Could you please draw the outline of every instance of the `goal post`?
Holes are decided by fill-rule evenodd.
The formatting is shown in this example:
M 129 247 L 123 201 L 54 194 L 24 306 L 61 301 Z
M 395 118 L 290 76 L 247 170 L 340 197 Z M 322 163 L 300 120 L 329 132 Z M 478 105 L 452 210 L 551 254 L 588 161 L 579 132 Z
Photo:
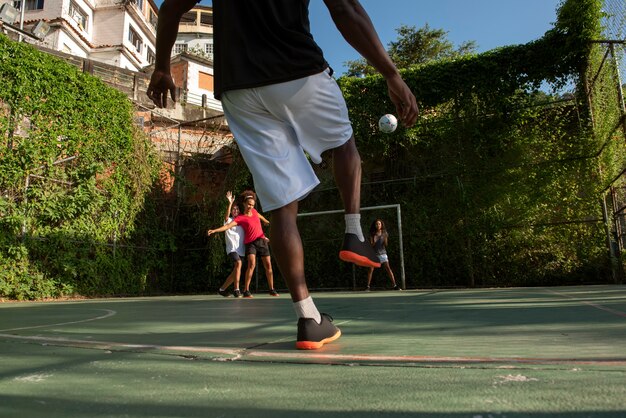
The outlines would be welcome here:
M 361 212 L 367 211 L 389 209 L 396 209 L 396 214 L 397 222 L 399 251 L 401 284 L 402 289 L 406 289 L 405 267 L 404 256 L 401 211 L 401 204 L 394 204 L 390 205 L 384 205 L 365 207 L 360 208 Z M 305 217 L 343 213 L 346 212 L 342 209 L 338 210 L 334 210 L 312 212 L 298 213 L 297 218 Z

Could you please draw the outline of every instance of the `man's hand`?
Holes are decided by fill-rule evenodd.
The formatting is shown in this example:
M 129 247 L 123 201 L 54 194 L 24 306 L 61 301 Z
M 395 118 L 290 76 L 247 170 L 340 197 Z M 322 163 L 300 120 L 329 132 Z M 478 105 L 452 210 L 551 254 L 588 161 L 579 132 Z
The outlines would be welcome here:
M 401 77 L 397 69 L 382 44 L 368 14 L 357 0 L 324 0 L 334 22 L 346 41 L 380 72 L 387 82 L 390 97 L 395 106 L 398 119 L 407 127 L 413 126 L 417 119 L 419 112 L 415 97 Z
M 417 119 L 419 112 L 415 97 L 406 84 L 399 75 L 386 79 L 388 85 L 389 95 L 396 108 L 397 115 L 401 121 L 406 127 L 410 127 L 414 125 Z
M 170 73 L 158 70 L 155 70 L 152 75 L 147 91 L 147 95 L 154 103 L 159 108 L 167 108 L 167 99 L 168 91 L 173 102 L 175 102 L 175 91 L 176 87 Z

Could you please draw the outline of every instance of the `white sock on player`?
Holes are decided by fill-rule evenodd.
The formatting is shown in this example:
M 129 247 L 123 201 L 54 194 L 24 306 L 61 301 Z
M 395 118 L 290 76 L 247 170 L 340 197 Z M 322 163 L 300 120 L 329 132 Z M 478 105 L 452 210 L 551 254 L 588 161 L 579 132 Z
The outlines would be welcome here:
M 319 325 L 321 322 L 321 316 L 311 297 L 310 296 L 305 299 L 293 303 L 294 309 L 299 319 L 300 318 L 311 318 L 315 320 Z
M 362 232 L 361 223 L 360 225 L 361 215 L 359 214 L 345 214 L 345 220 L 346 226 L 345 233 L 348 233 L 356 235 L 358 239 L 362 242 L 365 240 Z

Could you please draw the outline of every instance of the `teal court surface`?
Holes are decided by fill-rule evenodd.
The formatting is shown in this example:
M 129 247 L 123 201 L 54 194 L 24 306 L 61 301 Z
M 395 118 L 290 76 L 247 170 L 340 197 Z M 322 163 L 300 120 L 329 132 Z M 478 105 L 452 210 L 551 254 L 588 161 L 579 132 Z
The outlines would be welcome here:
M 626 417 L 626 285 L 541 288 L 427 290 L 321 293 L 312 294 L 320 311 L 330 313 L 342 331 L 342 338 L 316 351 L 295 351 L 296 318 L 287 293 L 277 298 L 258 293 L 254 299 L 223 298 L 217 295 L 82 300 L 62 302 L 0 302 L 0 417 L 436 417 Z

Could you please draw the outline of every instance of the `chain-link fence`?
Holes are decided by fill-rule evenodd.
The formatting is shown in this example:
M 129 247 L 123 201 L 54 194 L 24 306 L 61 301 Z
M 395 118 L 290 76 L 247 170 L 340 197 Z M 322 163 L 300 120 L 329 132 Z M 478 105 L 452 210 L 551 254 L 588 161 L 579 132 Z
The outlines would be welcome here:
M 603 27 L 603 34 L 604 40 L 610 41 L 612 46 L 614 59 L 617 64 L 618 72 L 620 75 L 622 86 L 625 84 L 626 70 L 626 3 L 622 0 L 605 0 L 603 9 L 604 13 L 604 17 L 602 21 Z
M 592 108 L 596 115 L 602 113 L 604 121 L 608 125 L 607 138 L 619 141 L 626 141 L 626 101 L 624 95 L 626 83 L 626 3 L 622 0 L 604 0 L 602 25 L 603 31 L 603 39 L 598 40 L 595 46 L 603 57 L 599 67 L 588 92 Z M 607 227 L 607 239 L 613 263 L 613 274 L 616 281 L 622 280 L 624 274 L 623 261 L 623 251 L 626 244 L 626 166 L 603 191 L 603 204 Z M 602 102 L 605 106 L 598 106 L 594 108 L 593 104 L 598 102 L 591 99 L 593 95 L 605 95 L 608 99 Z M 594 117 L 594 126 L 597 131 L 603 131 L 598 117 Z M 605 115 L 616 115 L 610 118 Z
M 603 33 L 606 39 L 620 40 L 624 40 L 626 36 L 626 4 L 621 0 L 605 0 L 603 9 L 604 17 L 602 21 L 603 27 Z

